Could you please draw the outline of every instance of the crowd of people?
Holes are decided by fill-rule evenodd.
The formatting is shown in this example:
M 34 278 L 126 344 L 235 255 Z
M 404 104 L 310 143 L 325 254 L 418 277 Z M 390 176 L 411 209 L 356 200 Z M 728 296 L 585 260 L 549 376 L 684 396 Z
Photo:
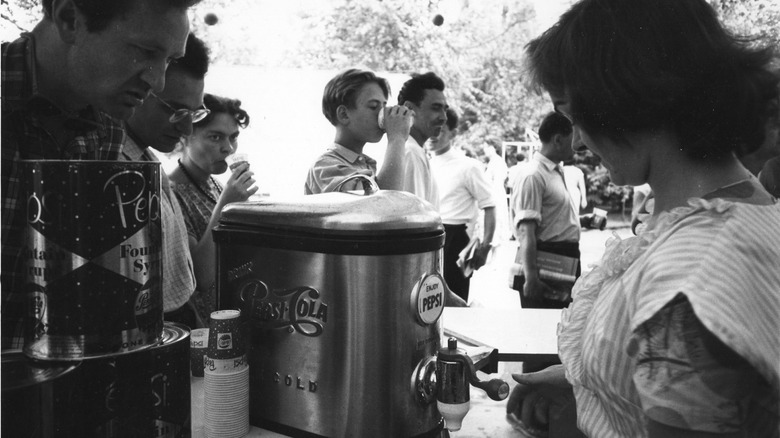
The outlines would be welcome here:
M 554 109 L 539 125 L 540 148 L 508 181 L 505 160 L 489 147 L 487 168 L 452 145 L 459 131 L 458 114 L 448 103 L 444 80 L 433 72 L 412 74 L 389 105 L 390 84 L 373 72 L 352 68 L 340 72 L 323 87 L 322 113 L 336 130 L 333 142 L 311 167 L 303 183 L 305 195 L 360 188 L 357 182 L 341 183 L 358 173 L 374 180 L 381 189 L 411 192 L 440 212 L 446 233 L 442 273 L 450 290 L 447 305 L 467 306 L 470 273 L 484 265 L 498 236 L 511 230 L 518 246 L 515 287 L 527 306 L 564 308 L 558 336 L 560 362 L 525 367 L 507 406 L 509 412 L 529 431 L 547 429 L 552 421 L 575 423 L 581 434 L 596 437 L 778 436 L 780 432 L 780 250 L 778 64 L 772 47 L 750 43 L 727 32 L 705 0 L 581 0 L 525 48 L 531 81 L 550 96 Z M 248 161 L 227 165 L 250 118 L 238 99 L 208 94 L 203 81 L 209 67 L 209 48 L 190 31 L 187 10 L 199 0 L 145 0 L 82 2 L 71 0 L 43 0 L 44 16 L 32 31 L 2 46 L 2 349 L 20 347 L 20 323 L 26 311 L 20 256 L 25 218 L 20 162 L 29 159 L 160 161 L 155 153 L 181 152 L 177 167 L 161 178 L 162 285 L 165 320 L 205 328 L 214 309 L 215 247 L 211 232 L 226 204 L 248 200 L 258 189 Z M 587 149 L 600 157 L 615 184 L 647 187 L 633 217 L 635 237 L 609 240 L 602 261 L 585 274 L 579 266 L 580 210 L 584 200 L 582 175 L 564 169 L 575 152 Z M 576 260 L 571 287 L 562 294 L 550 287 L 540 268 L 542 251 Z M 387 135 L 387 146 L 381 168 L 362 149 Z M 213 176 L 231 172 L 224 185 Z M 512 188 L 508 206 L 504 186 Z

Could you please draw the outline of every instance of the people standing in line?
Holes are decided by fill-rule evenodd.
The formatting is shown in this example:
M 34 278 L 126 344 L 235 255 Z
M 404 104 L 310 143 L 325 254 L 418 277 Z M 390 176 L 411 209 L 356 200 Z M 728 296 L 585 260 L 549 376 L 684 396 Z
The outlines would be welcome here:
M 491 242 L 496 225 L 495 212 L 495 204 L 489 183 L 479 161 L 467 157 L 460 151 L 452 148 L 452 141 L 457 134 L 458 114 L 449 107 L 446 112 L 447 121 L 438 136 L 431 137 L 428 141 L 427 146 L 432 155 L 430 161 L 431 171 L 439 189 L 440 201 L 440 212 L 446 233 L 443 260 L 444 277 L 449 289 L 468 303 L 469 294 L 471 270 L 477 270 L 484 265 L 492 246 Z M 483 235 L 479 240 L 468 265 L 469 273 L 465 274 L 463 269 L 457 264 L 461 252 L 478 236 L 473 236 L 473 230 L 467 230 L 467 226 L 472 222 L 481 209 L 484 213 L 484 226 Z
M 533 155 L 529 163 L 521 168 L 513 182 L 510 199 L 512 223 L 518 245 L 519 274 L 524 278 L 521 293 L 528 307 L 544 307 L 563 308 L 571 301 L 569 296 L 551 298 L 557 294 L 541 279 L 537 259 L 538 253 L 542 251 L 574 258 L 579 262 L 580 221 L 572 206 L 571 199 L 566 184 L 561 162 L 568 160 L 573 156 L 572 143 L 573 128 L 568 119 L 554 111 L 544 118 L 539 129 L 539 136 L 542 143 L 541 149 Z M 577 265 L 577 276 L 581 269 Z
M 129 118 L 151 93 L 163 90 L 165 72 L 170 60 L 183 56 L 189 25 L 187 9 L 198 0 L 145 0 L 85 2 L 44 0 L 42 4 L 44 16 L 31 32 L 22 34 L 19 39 L 2 45 L 2 242 L 3 348 L 18 348 L 20 322 L 26 313 L 26 296 L 21 290 L 23 278 L 19 257 L 24 232 L 24 203 L 20 198 L 20 159 L 60 159 L 117 160 L 126 134 L 120 120 Z
M 780 281 L 780 204 L 737 159 L 735 152 L 749 153 L 761 144 L 770 102 L 778 98 L 778 78 L 768 68 L 774 46 L 736 36 L 725 29 L 707 0 L 581 0 L 562 16 L 556 24 L 527 46 L 533 81 L 548 91 L 556 109 L 574 123 L 575 146 L 586 147 L 602 159 L 614 184 L 637 186 L 648 182 L 655 197 L 654 211 L 637 236 L 609 241 L 603 258 L 575 284 L 572 304 L 564 311 L 558 329 L 558 350 L 563 364 L 529 375 L 515 375 L 517 399 L 563 400 L 575 396 L 578 427 L 591 437 L 677 437 L 730 436 L 775 437 L 780 433 Z M 514 405 L 518 416 L 528 418 L 529 403 Z
M 333 191 L 339 187 L 343 190 L 353 190 L 361 187 L 359 180 L 348 182 L 340 186 L 345 179 L 359 173 L 374 178 L 380 189 L 399 190 L 403 189 L 405 144 L 409 135 L 413 115 L 412 110 L 404 106 L 386 107 L 390 90 L 389 83 L 383 78 L 376 76 L 373 72 L 356 69 L 348 69 L 338 74 L 327 83 L 322 97 L 322 113 L 336 129 L 334 142 L 323 155 L 318 158 L 309 170 L 304 189 L 306 195 Z M 362 152 L 366 143 L 377 143 L 387 132 L 387 146 L 381 171 L 377 169 L 377 161 Z M 378 123 L 379 113 L 383 111 L 383 128 Z
M 209 64 L 209 53 L 204 43 L 191 33 L 187 39 L 185 56 L 170 63 L 165 78 L 166 86 L 161 92 L 155 93 L 141 105 L 127 122 L 127 137 L 120 158 L 130 161 L 160 162 L 152 149 L 164 154 L 172 152 L 181 140 L 192 132 L 194 123 L 207 116 L 209 111 L 203 106 L 204 83 Z M 164 320 L 172 322 L 180 322 L 194 329 L 198 325 L 195 311 L 190 299 L 197 287 L 192 258 L 187 241 L 187 231 L 179 203 L 171 191 L 170 182 L 163 171 L 160 201 L 162 232 L 162 286 Z
M 169 174 L 172 190 L 182 207 L 183 221 L 186 226 L 186 237 L 193 260 L 197 282 L 197 290 L 192 300 L 197 313 L 199 326 L 208 327 L 211 312 L 216 310 L 215 294 L 216 268 L 216 247 L 212 235 L 212 229 L 218 225 L 222 210 L 229 203 L 246 201 L 258 191 L 249 163 L 245 161 L 237 161 L 229 166 L 226 159 L 237 152 L 240 130 L 248 126 L 250 118 L 239 100 L 205 94 L 203 101 L 209 111 L 208 115 L 194 124 L 193 132 L 182 140 L 182 154 L 177 166 Z M 224 186 L 212 176 L 224 174 L 228 170 L 232 171 Z
M 437 211 L 439 210 L 439 195 L 436 183 L 431 174 L 430 165 L 424 147 L 426 141 L 430 138 L 438 135 L 446 122 L 446 110 L 449 106 L 444 93 L 445 86 L 444 81 L 431 71 L 423 74 L 413 74 L 411 78 L 404 83 L 398 95 L 398 104 L 414 110 L 414 120 L 406 143 L 404 160 L 405 164 L 403 190 L 414 194 L 432 204 Z
M 588 204 L 587 196 L 587 192 L 584 173 L 579 167 L 573 164 L 573 160 L 568 160 L 563 163 L 563 170 L 567 188 L 569 192 L 573 208 L 576 214 L 580 214 L 581 210 L 586 208 Z

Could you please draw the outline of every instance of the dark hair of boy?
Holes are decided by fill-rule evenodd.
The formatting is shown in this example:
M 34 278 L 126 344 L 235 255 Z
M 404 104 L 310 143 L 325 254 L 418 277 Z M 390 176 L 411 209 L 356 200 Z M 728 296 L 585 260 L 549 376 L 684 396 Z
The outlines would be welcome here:
M 390 93 L 390 86 L 386 79 L 376 76 L 374 72 L 351 68 L 344 71 L 332 78 L 326 85 L 323 93 L 322 104 L 322 111 L 324 115 L 333 126 L 337 126 L 338 122 L 337 109 L 342 105 L 354 110 L 356 104 L 356 100 L 359 92 L 365 84 L 372 83 L 376 83 L 382 90 L 386 99 Z

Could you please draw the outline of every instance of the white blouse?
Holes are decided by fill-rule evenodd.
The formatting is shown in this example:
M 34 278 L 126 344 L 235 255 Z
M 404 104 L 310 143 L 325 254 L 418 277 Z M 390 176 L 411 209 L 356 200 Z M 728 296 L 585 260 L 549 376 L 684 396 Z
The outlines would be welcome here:
M 608 241 L 605 256 L 575 284 L 572 305 L 564 311 L 558 330 L 559 353 L 576 398 L 579 428 L 591 437 L 647 437 L 648 400 L 659 397 L 659 392 L 644 393 L 656 383 L 648 384 L 637 367 L 637 330 L 677 297 L 685 296 L 700 323 L 724 344 L 747 361 L 763 380 L 754 397 L 760 397 L 762 421 L 734 427 L 744 427 L 750 436 L 778 436 L 780 381 L 780 205 L 776 200 L 767 202 L 765 191 L 761 203 L 750 199 L 692 199 L 687 206 L 677 208 L 651 219 L 637 236 L 622 240 L 617 235 Z M 680 412 L 682 422 L 697 415 L 693 429 L 708 430 L 699 412 Z M 706 409 L 713 408 L 711 400 L 702 400 L 697 393 L 692 395 Z M 713 420 L 708 427 L 724 427 Z M 750 429 L 769 426 L 770 431 Z M 677 384 L 671 378 L 668 385 Z M 752 180 L 744 184 L 756 185 Z

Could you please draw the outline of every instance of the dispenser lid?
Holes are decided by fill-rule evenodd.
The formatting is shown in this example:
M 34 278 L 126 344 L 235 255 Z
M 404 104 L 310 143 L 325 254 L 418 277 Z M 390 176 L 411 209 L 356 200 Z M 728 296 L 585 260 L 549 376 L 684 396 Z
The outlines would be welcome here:
M 388 190 L 380 190 L 372 194 L 360 195 L 352 193 L 336 192 L 280 198 L 271 197 L 258 201 L 235 203 L 227 205 L 222 213 L 220 224 L 226 226 L 236 226 L 333 235 L 354 235 L 373 234 L 379 232 L 388 233 L 413 234 L 443 231 L 442 220 L 431 204 L 408 192 Z

